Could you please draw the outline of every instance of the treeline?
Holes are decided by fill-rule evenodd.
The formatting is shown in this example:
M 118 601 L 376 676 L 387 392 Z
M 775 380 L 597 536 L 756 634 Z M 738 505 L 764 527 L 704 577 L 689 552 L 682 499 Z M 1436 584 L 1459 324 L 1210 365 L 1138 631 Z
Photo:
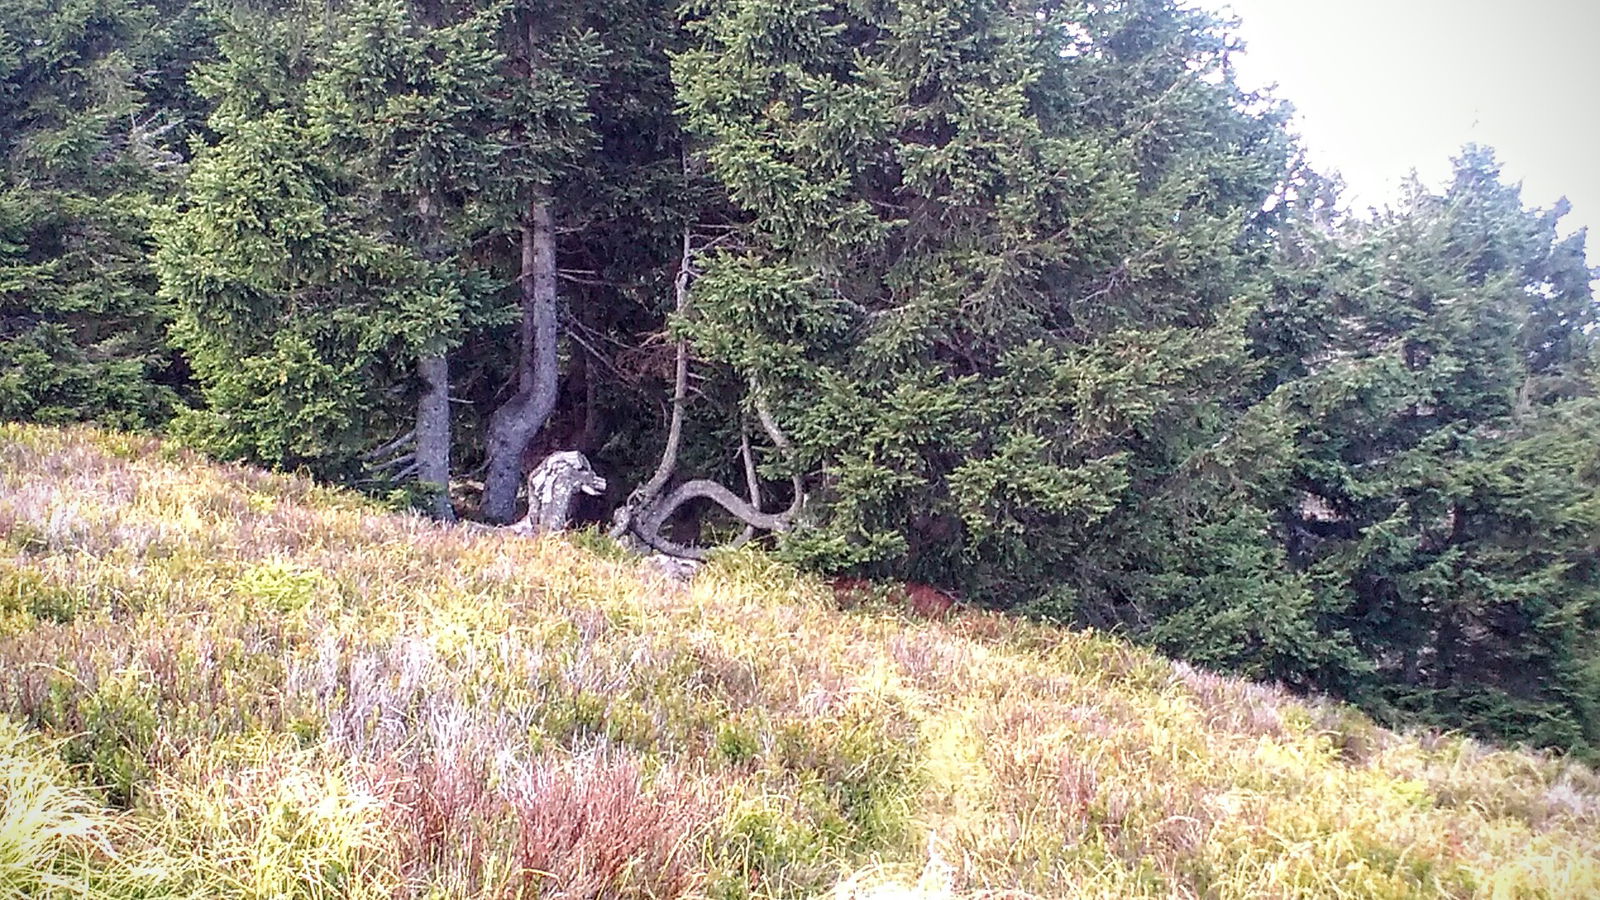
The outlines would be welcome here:
M 1527 209 L 1486 150 L 1468 147 L 1441 191 L 1416 184 L 1394 208 L 1354 217 L 1337 211 L 1337 186 L 1301 164 L 1283 105 L 1233 81 L 1227 23 L 1169 0 L 998 3 L 991 0 L 321 0 L 11 0 L 0 6 L 0 416 L 162 429 L 217 456 L 300 470 L 431 510 L 510 520 L 523 474 L 552 450 L 583 450 L 613 487 L 580 515 L 674 553 L 754 538 L 816 570 L 929 581 L 985 603 L 1125 633 L 1202 664 L 1345 696 L 1389 720 L 1422 721 L 1587 753 L 1600 746 L 1600 410 L 1584 238 L 1558 236 L 1559 211 Z

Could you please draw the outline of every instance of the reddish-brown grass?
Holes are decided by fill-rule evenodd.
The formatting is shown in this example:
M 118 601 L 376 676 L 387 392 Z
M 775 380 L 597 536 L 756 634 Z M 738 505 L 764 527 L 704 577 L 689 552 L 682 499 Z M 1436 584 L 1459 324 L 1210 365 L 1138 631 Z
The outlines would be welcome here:
M 842 608 L 853 608 L 876 599 L 886 600 L 895 606 L 921 618 L 939 620 L 951 617 L 958 608 L 958 602 L 954 596 L 934 586 L 918 582 L 896 583 L 876 583 L 865 579 L 849 577 L 835 577 L 830 582 L 836 600 Z

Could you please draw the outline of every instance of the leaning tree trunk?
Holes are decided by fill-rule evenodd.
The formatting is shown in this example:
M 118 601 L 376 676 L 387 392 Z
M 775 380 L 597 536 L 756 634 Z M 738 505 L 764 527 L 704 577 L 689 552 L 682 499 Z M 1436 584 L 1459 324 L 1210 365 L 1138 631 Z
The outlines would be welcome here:
M 432 493 L 426 508 L 437 519 L 451 521 L 454 515 L 448 492 L 450 472 L 451 428 L 449 405 L 449 372 L 447 355 L 441 353 L 421 357 L 418 361 L 418 372 L 424 385 L 417 406 L 415 441 L 417 480 Z
M 505 523 L 514 519 L 517 492 L 523 477 L 522 455 L 553 410 L 558 396 L 558 367 L 557 274 L 553 217 L 549 197 L 540 195 L 531 205 L 522 230 L 521 302 L 522 321 L 516 393 L 492 415 L 487 442 L 487 468 L 482 512 L 490 521 Z

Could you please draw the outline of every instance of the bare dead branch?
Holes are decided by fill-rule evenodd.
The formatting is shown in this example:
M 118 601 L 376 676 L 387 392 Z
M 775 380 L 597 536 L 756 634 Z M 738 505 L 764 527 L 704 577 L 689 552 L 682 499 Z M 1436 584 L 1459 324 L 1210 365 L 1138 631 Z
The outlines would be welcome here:
M 416 435 L 415 429 L 413 428 L 379 447 L 362 454 L 362 461 L 369 462 L 381 459 L 397 452 L 403 447 L 414 443 Z
M 694 499 L 709 499 L 747 525 L 763 531 L 784 532 L 790 530 L 791 513 L 768 514 L 744 501 L 723 485 L 712 480 L 698 479 L 679 484 L 661 503 L 652 506 L 634 525 L 634 533 L 651 546 L 661 552 L 693 559 L 704 559 L 708 551 L 702 548 L 687 547 L 675 544 L 659 536 L 664 522 L 679 508 Z
M 651 505 L 671 478 L 676 468 L 679 454 L 688 388 L 688 348 L 686 339 L 679 339 L 676 344 L 674 386 L 671 404 L 668 433 L 658 465 L 651 478 L 633 492 L 618 513 L 612 531 L 613 538 L 620 538 L 634 528 L 634 519 L 640 510 Z M 691 232 L 686 226 L 682 236 L 682 248 L 679 268 L 674 280 L 676 315 L 685 316 L 689 308 L 689 262 L 691 254 Z M 658 529 L 649 529 L 656 534 Z
M 740 451 L 751 506 L 760 510 L 764 506 L 761 495 L 760 481 L 749 437 L 747 421 L 741 420 Z M 739 535 L 731 544 L 736 548 L 747 543 L 755 537 L 757 530 L 753 525 L 747 524 Z
M 622 287 L 619 283 L 608 281 L 602 279 L 587 277 L 565 270 L 561 270 L 556 274 L 561 280 L 580 285 L 596 287 L 609 287 L 613 288 Z
M 792 465 L 794 456 L 792 445 L 776 421 L 766 402 L 763 390 L 753 375 L 750 380 L 752 402 L 763 428 L 781 455 Z M 785 515 L 791 519 L 799 513 L 804 503 L 804 485 L 803 480 L 797 470 L 791 470 L 791 483 L 794 491 L 790 508 Z
M 746 525 L 733 546 L 751 541 L 758 531 L 787 531 L 804 504 L 803 481 L 798 474 L 791 474 L 794 496 L 789 508 L 779 513 L 764 512 L 759 475 L 747 428 L 741 428 L 740 450 L 749 497 L 748 503 L 719 482 L 700 478 L 679 484 L 662 500 L 661 495 L 677 471 L 686 406 L 691 393 L 688 340 L 680 338 L 675 345 L 674 381 L 667 434 L 659 464 L 649 480 L 636 489 L 615 515 L 611 536 L 619 539 L 631 535 L 659 552 L 687 559 L 705 559 L 706 550 L 669 541 L 661 535 L 662 526 L 681 506 L 698 499 L 711 500 Z M 683 228 L 679 266 L 674 278 L 675 312 L 680 321 L 691 313 L 690 284 L 698 274 L 693 264 L 696 256 L 737 236 L 731 229 L 696 246 L 693 228 Z M 792 445 L 772 415 L 754 377 L 750 380 L 752 401 L 761 425 L 776 449 L 787 461 L 793 462 Z

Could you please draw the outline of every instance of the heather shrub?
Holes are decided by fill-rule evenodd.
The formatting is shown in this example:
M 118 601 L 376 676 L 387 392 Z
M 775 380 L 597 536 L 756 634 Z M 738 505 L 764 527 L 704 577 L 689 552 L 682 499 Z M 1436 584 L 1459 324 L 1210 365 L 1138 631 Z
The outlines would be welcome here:
M 249 568 L 238 578 L 237 587 L 245 603 L 253 601 L 279 613 L 290 615 L 301 612 L 317 600 L 326 589 L 319 573 L 301 568 L 284 560 L 270 560 Z
M 122 807 L 131 806 L 138 791 L 151 775 L 147 756 L 154 742 L 159 724 L 157 700 L 146 674 L 134 669 L 125 669 L 101 681 L 94 693 L 87 697 L 82 708 L 82 732 L 71 737 L 64 746 L 63 755 L 69 762 L 86 766 L 83 778 L 104 790 L 109 804 Z
M 512 884 L 517 897 L 553 897 L 587 900 L 615 897 L 646 897 L 667 899 L 698 896 L 706 876 L 699 849 L 716 809 L 711 801 L 675 774 L 666 771 L 649 780 L 636 759 L 597 748 L 565 760 L 537 763 L 515 775 L 506 789 L 516 823 L 512 846 L 518 875 Z
M 26 551 L 46 549 L 48 545 L 46 536 L 42 530 L 26 522 L 11 521 L 0 524 L 0 528 L 3 532 L 6 545 L 17 550 Z
M 837 878 L 843 861 L 809 815 L 782 797 L 770 794 L 740 796 L 723 818 L 712 843 L 711 857 L 717 862 L 716 874 L 707 891 L 718 900 L 743 900 L 755 897 L 812 897 L 826 890 Z
M 902 848 L 912 833 L 911 814 L 919 784 L 918 755 L 913 735 L 892 733 L 892 724 L 873 717 L 888 712 L 851 710 L 824 723 L 793 721 L 777 729 L 774 761 L 797 780 L 798 796 L 824 839 L 844 850 L 867 852 Z
M 72 616 L 49 618 L 14 600 L 0 621 L 0 709 L 28 739 L 0 743 L 8 783 L 5 815 L 29 809 L 5 846 L 21 896 L 49 896 L 35 870 L 75 878 L 72 897 L 219 898 L 918 897 L 1579 897 L 1597 893 L 1592 847 L 1600 830 L 1600 778 L 1580 763 L 1434 733 L 1396 734 L 1347 707 L 1170 662 L 1103 635 L 975 612 L 942 622 L 914 621 L 881 606 L 841 612 L 824 586 L 751 549 L 720 555 L 689 585 L 663 583 L 631 559 L 595 556 L 560 537 L 529 540 L 445 528 L 292 479 L 141 454 L 127 462 L 101 452 L 92 433 L 26 430 L 14 445 L 0 433 L 0 517 L 53 538 L 37 546 L 0 550 L 14 598 L 73 596 Z
M 206 889 L 225 897 L 295 900 L 371 900 L 394 897 L 404 882 L 388 864 L 395 838 L 389 827 L 383 793 L 358 772 L 273 735 L 251 735 L 219 742 L 195 754 L 153 788 L 147 804 L 176 852 L 195 863 Z
M 40 621 L 60 624 L 68 622 L 77 614 L 81 600 L 74 591 L 53 583 L 34 570 L 0 558 L 0 635 L 7 631 L 20 632 L 33 622 Z M 7 626 L 8 621 L 15 623 Z
M 604 530 L 594 526 L 573 529 L 566 537 L 576 549 L 592 554 L 595 558 L 616 562 L 631 562 L 641 558 L 640 554 L 609 536 Z
M 754 761 L 761 750 L 760 739 L 756 731 L 745 723 L 737 719 L 728 719 L 718 725 L 716 733 L 716 748 L 720 757 L 731 765 L 738 766 Z

